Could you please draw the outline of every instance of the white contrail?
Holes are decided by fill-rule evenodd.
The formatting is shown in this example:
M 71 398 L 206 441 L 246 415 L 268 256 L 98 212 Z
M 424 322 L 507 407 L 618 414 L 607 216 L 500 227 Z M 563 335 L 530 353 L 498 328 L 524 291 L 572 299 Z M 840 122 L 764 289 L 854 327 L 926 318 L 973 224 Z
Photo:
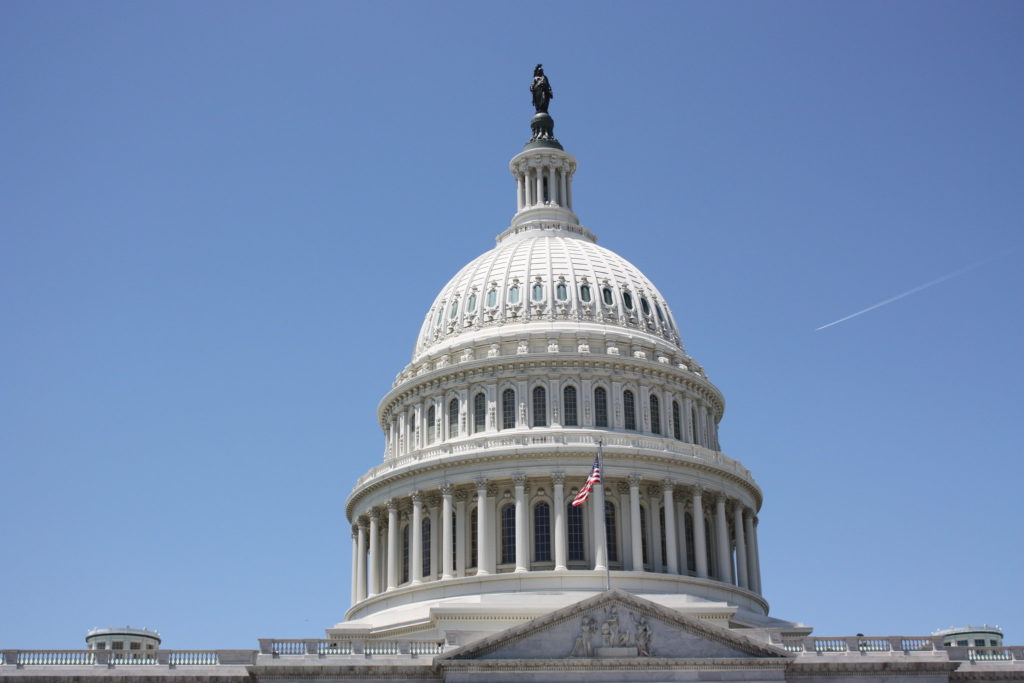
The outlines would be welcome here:
M 993 259 L 989 258 L 976 262 L 957 270 L 911 289 L 861 310 L 829 323 L 815 329 L 816 332 L 838 324 L 918 292 L 965 273 L 987 263 Z

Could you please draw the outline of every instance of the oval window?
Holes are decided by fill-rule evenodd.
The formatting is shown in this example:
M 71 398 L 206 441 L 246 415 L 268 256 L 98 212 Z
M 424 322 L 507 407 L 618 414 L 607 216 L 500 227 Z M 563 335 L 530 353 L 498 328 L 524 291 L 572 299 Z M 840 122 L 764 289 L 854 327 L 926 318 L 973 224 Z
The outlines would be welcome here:
M 658 304 L 655 304 L 655 308 L 657 315 L 658 319 L 664 324 L 665 320 L 662 310 Z
M 532 290 L 532 297 L 534 301 L 542 301 L 544 297 L 543 286 L 540 284 L 534 284 Z
M 472 293 L 468 299 L 467 304 L 467 311 L 471 313 L 475 311 L 476 306 L 477 298 L 475 293 Z
M 558 300 L 563 301 L 567 300 L 567 288 L 565 284 L 561 283 L 556 286 L 556 296 Z
M 580 294 L 582 302 L 591 302 L 591 293 L 589 285 L 582 285 L 580 289 Z
M 519 299 L 519 287 L 514 285 L 509 289 L 509 293 L 508 298 L 510 303 L 514 304 L 518 303 Z
M 497 298 L 497 293 L 495 289 L 491 289 L 487 295 L 487 306 L 492 307 L 496 306 Z
M 649 303 L 646 297 L 641 297 L 640 300 L 642 310 L 645 316 L 649 316 L 651 312 Z
M 449 315 L 450 319 L 454 319 L 457 315 L 458 307 L 458 301 L 453 299 L 450 309 Z
M 605 287 L 602 291 L 603 302 L 607 305 L 613 305 L 613 296 L 611 288 Z
M 631 294 L 628 292 L 623 292 L 622 296 L 624 304 L 627 309 L 632 310 L 633 308 L 633 302 Z

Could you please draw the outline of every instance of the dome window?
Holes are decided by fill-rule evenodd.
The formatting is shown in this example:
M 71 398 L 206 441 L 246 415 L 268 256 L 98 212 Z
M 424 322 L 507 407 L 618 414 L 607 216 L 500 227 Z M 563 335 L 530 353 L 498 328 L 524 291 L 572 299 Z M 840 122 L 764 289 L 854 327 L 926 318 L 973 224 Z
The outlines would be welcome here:
M 487 306 L 492 308 L 497 305 L 497 292 L 495 289 L 491 289 L 487 295 Z
M 559 283 L 556 287 L 556 298 L 560 301 L 564 301 L 568 299 L 567 288 L 564 283 Z
M 589 303 L 591 300 L 591 291 L 589 285 L 585 284 L 581 286 L 580 291 L 581 300 L 586 303 Z
M 650 316 L 651 312 L 650 306 L 648 301 L 645 297 L 641 297 L 640 300 L 642 311 L 645 316 Z
M 472 313 L 474 312 L 476 308 L 477 298 L 475 292 L 468 297 L 467 304 L 466 308 L 467 312 Z
M 623 292 L 622 296 L 625 307 L 629 310 L 633 310 L 634 305 L 632 297 L 629 292 Z
M 449 316 L 450 319 L 456 319 L 458 312 L 458 301 L 454 299 L 450 307 Z
M 437 315 L 435 321 L 435 327 L 440 326 L 443 318 L 443 304 L 438 307 Z
M 537 302 L 543 301 L 544 297 L 544 289 L 542 284 L 537 283 L 533 285 L 532 290 L 532 299 Z
M 658 320 L 664 324 L 665 323 L 665 319 L 661 308 L 659 304 L 655 304 L 655 309 L 657 314 Z
M 602 290 L 602 294 L 603 300 L 605 304 L 611 306 L 613 303 L 613 296 L 612 291 L 610 287 L 604 287 Z
M 517 304 L 519 301 L 519 289 L 518 285 L 513 285 L 509 290 L 508 297 L 508 301 L 512 304 Z

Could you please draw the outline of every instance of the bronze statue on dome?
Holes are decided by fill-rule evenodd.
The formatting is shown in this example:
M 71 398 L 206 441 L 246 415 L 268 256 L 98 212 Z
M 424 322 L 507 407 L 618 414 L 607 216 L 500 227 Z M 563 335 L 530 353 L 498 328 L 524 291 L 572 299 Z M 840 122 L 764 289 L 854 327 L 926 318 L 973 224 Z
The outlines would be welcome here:
M 537 113 L 547 113 L 550 100 L 553 99 L 553 92 L 549 81 L 544 72 L 542 64 L 537 64 L 534 71 L 533 81 L 530 88 L 535 109 Z

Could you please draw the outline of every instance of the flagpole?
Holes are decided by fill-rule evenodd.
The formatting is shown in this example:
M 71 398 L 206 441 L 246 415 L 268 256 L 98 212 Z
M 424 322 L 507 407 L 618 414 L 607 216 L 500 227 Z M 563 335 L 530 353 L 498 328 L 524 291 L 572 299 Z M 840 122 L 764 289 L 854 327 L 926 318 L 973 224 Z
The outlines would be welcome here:
M 598 439 L 598 465 L 600 476 L 600 481 L 603 494 L 605 491 L 605 479 L 603 461 L 603 440 Z M 605 527 L 605 537 L 603 540 L 606 546 L 605 555 L 606 583 L 606 591 L 611 591 L 610 562 L 608 558 L 607 539 L 607 530 Z M 600 510 L 599 513 L 605 521 L 605 525 L 601 525 L 603 529 L 607 523 L 606 510 Z M 604 494 L 601 499 L 606 500 Z

